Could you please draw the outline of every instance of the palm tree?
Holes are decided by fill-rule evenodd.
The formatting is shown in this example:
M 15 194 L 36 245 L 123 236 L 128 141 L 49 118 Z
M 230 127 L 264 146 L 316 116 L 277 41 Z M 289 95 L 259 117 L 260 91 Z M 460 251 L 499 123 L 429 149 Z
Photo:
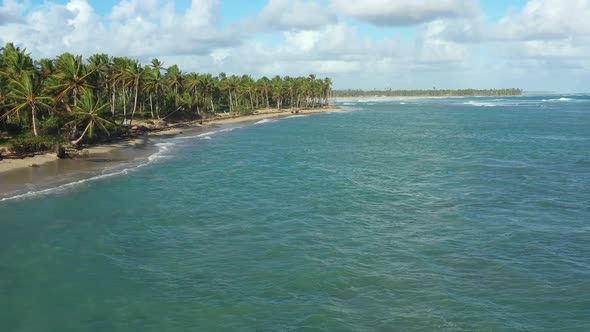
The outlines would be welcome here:
M 125 57 L 114 57 L 113 60 L 113 64 L 111 70 L 111 84 L 113 88 L 112 93 L 112 103 L 115 104 L 116 100 L 117 90 L 122 104 L 123 111 L 123 115 L 122 124 L 126 122 L 127 118 L 127 101 L 129 97 L 129 94 L 127 70 L 131 65 L 135 61 Z M 115 105 L 113 105 L 111 108 L 114 116 Z
M 30 55 L 31 54 L 26 53 L 26 49 L 22 49 L 19 47 L 15 47 L 13 43 L 7 43 L 5 47 L 1 49 L 0 57 L 2 58 L 3 65 L 3 69 L 0 73 L 1 74 L 8 77 L 11 76 L 18 75 L 23 72 L 34 72 L 35 69 L 33 60 Z
M 156 70 L 160 74 L 163 68 L 164 63 L 159 60 L 160 59 L 155 58 L 153 60 L 152 58 L 151 65 L 152 69 Z
M 95 83 L 96 88 L 96 92 L 101 92 L 108 93 L 109 89 L 110 79 L 110 69 L 112 66 L 112 59 L 106 54 L 93 54 L 88 60 L 88 68 L 93 74 L 91 77 Z
M 163 68 L 163 62 L 154 57 L 151 62 L 151 66 L 152 70 L 148 72 L 148 75 L 145 84 L 145 89 L 149 96 L 150 102 L 150 107 L 152 114 L 152 119 L 154 116 L 153 112 L 154 96 L 155 98 L 155 105 L 156 115 L 159 120 L 160 118 L 160 100 L 163 94 L 163 80 L 161 72 Z
M 218 87 L 218 82 L 217 78 L 215 78 L 210 74 L 205 74 L 200 76 L 201 84 L 202 88 L 202 92 L 204 95 L 204 100 L 208 95 L 209 99 L 212 113 L 215 113 L 215 108 L 213 100 L 218 93 L 219 88 Z
M 101 116 L 100 113 L 109 106 L 109 103 L 105 102 L 99 98 L 95 98 L 91 91 L 84 91 L 81 97 L 78 101 L 72 115 L 74 119 L 65 125 L 68 126 L 72 126 L 75 128 L 80 125 L 86 125 L 84 130 L 78 139 L 72 141 L 72 145 L 78 145 L 84 138 L 87 133 L 89 138 L 94 138 L 94 128 L 97 127 L 98 129 L 103 131 L 110 136 L 110 133 L 106 125 L 114 125 L 114 124 Z
M 222 89 L 228 92 L 230 113 L 233 113 L 235 110 L 235 105 L 233 104 L 237 104 L 237 100 L 233 99 L 237 99 L 235 95 L 240 86 L 240 80 L 238 76 L 233 75 L 226 79 L 222 82 Z
M 135 91 L 134 104 L 131 117 L 130 125 L 134 118 L 137 109 L 139 94 L 146 80 L 148 73 L 149 73 L 147 69 L 141 66 L 138 62 L 134 62 L 128 67 L 124 75 L 127 82 L 127 85 Z
M 192 93 L 196 104 L 197 113 L 200 117 L 201 116 L 199 108 L 198 97 L 198 91 L 201 89 L 202 83 L 200 79 L 200 75 L 197 73 L 190 73 L 185 75 L 184 80 L 184 85 L 187 90 Z
M 282 78 L 279 76 L 275 76 L 271 81 L 273 99 L 275 100 L 277 106 L 277 110 L 280 110 L 281 108 L 282 103 L 284 95 L 284 84 Z
M 326 107 L 329 103 L 329 97 L 332 90 L 332 81 L 330 78 L 326 77 L 327 78 L 324 78 L 322 91 L 325 101 L 325 102 Z
M 182 73 L 176 64 L 172 66 L 167 69 L 167 71 L 166 76 L 165 76 L 169 86 L 174 89 L 173 90 L 175 95 L 175 99 L 176 107 L 178 107 L 179 101 L 179 91 L 181 87 L 182 89 L 183 83 Z
M 270 80 L 265 76 L 264 76 L 257 81 L 257 85 L 259 86 L 259 91 L 263 94 L 266 104 L 266 109 L 270 108 L 269 97 L 272 93 L 272 85 Z
M 86 65 L 83 62 L 81 56 L 75 56 L 69 53 L 65 53 L 57 58 L 56 63 L 57 72 L 55 76 L 57 83 L 51 88 L 57 93 L 56 102 L 63 102 L 67 111 L 71 112 L 72 110 L 69 104 L 69 99 L 73 100 L 73 105 L 75 109 L 80 93 L 93 87 L 88 82 L 88 77 L 94 72 L 88 70 Z
M 38 134 L 36 123 L 37 112 L 42 109 L 51 109 L 50 103 L 52 98 L 42 95 L 41 90 L 41 81 L 32 74 L 28 73 L 24 73 L 10 80 L 9 85 L 9 92 L 7 97 L 15 101 L 14 107 L 1 116 L 0 121 L 12 114 L 19 113 L 24 110 L 30 110 L 33 133 L 37 138 Z

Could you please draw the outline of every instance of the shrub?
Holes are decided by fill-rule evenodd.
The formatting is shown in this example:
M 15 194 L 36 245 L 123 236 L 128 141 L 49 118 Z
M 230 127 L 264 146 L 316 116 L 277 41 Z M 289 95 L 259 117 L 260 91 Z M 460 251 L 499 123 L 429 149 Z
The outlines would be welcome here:
M 60 128 L 61 130 L 62 125 L 57 117 L 53 116 L 51 116 L 47 118 L 39 121 L 39 129 L 41 134 L 44 135 L 55 135 L 59 134 Z
M 10 150 L 14 153 L 32 153 L 50 151 L 54 145 L 59 144 L 65 143 L 65 140 L 63 138 L 56 136 L 40 136 L 36 137 L 32 136 L 23 136 L 11 140 Z

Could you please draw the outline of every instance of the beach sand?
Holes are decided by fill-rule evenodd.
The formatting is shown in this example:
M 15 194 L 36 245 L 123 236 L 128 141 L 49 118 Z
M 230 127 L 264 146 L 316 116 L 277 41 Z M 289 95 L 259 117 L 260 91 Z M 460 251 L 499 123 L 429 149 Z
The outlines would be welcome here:
M 204 121 L 202 126 L 197 122 L 192 122 L 184 124 L 174 124 L 172 128 L 147 134 L 148 137 L 153 136 L 175 135 L 184 131 L 190 128 L 207 128 L 211 126 L 238 123 L 263 120 L 262 119 L 282 117 L 286 116 L 293 115 L 289 110 L 278 111 L 274 110 L 262 110 L 253 115 L 232 117 L 225 117 L 222 115 L 218 118 Z M 22 168 L 35 167 L 42 167 L 44 164 L 58 160 L 54 153 L 47 153 L 21 159 L 5 159 L 0 162 L 0 173 Z M 140 139 L 132 138 L 134 139 L 124 140 L 116 143 L 93 146 L 83 149 L 81 153 L 85 156 L 93 156 L 131 147 L 142 143 Z M 315 114 L 325 112 L 338 110 L 334 108 L 322 108 L 320 109 L 301 110 L 299 114 Z
M 65 182 L 73 180 L 75 181 L 93 176 L 108 168 L 115 168 L 121 164 L 130 163 L 145 159 L 158 150 L 153 144 L 164 136 L 173 136 L 181 134 L 198 133 L 206 132 L 211 128 L 239 123 L 256 122 L 264 119 L 285 117 L 293 115 L 288 109 L 278 112 L 274 110 L 264 110 L 248 116 L 230 117 L 226 115 L 222 115 L 218 118 L 206 120 L 201 124 L 197 121 L 193 122 L 172 124 L 170 128 L 155 132 L 151 132 L 136 138 L 126 139 L 112 143 L 86 147 L 81 152 L 82 157 L 78 159 L 58 159 L 54 153 L 41 154 L 22 159 L 5 159 L 0 162 L 0 198 L 9 196 L 13 193 L 19 193 L 24 190 L 35 191 L 44 188 L 61 185 Z M 299 114 L 313 114 L 337 111 L 337 108 L 322 108 L 300 111 Z

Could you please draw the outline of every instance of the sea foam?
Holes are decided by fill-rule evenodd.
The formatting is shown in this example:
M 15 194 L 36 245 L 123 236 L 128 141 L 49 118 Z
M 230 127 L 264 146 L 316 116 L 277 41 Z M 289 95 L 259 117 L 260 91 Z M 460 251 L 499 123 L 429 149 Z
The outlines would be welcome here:
M 255 123 L 256 124 L 262 124 L 275 122 L 278 120 L 268 119 L 265 119 L 261 120 Z
M 498 104 L 489 102 L 483 102 L 469 101 L 462 104 L 469 105 L 479 107 L 494 107 L 498 106 Z
M 543 99 L 544 102 L 562 102 L 573 101 L 576 99 L 561 97 L 563 98 L 547 99 Z

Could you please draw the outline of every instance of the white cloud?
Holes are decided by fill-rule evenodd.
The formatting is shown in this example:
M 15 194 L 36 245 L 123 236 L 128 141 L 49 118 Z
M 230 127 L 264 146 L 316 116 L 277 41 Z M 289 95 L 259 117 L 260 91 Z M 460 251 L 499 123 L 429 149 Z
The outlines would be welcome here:
M 337 17 L 325 8 L 313 0 L 269 0 L 265 7 L 261 11 L 258 16 L 246 21 L 245 25 L 252 30 L 272 31 L 293 30 L 304 30 L 317 29 L 329 24 L 333 24 L 337 22 Z
M 158 0 L 123 0 L 113 7 L 112 13 L 105 18 L 99 16 L 87 0 L 70 0 L 64 5 L 50 2 L 39 7 L 30 7 L 19 16 L 25 24 L 14 24 L 0 25 L 0 42 L 4 43 L 13 41 L 26 47 L 37 57 L 52 57 L 65 51 L 87 55 L 97 52 L 138 57 L 147 57 L 171 54 L 208 54 L 217 47 L 239 44 L 239 35 L 227 30 L 222 31 L 217 25 L 220 15 L 220 4 L 218 0 L 193 0 L 191 5 L 185 13 L 178 15 L 173 2 Z
M 499 39 L 510 40 L 537 40 L 564 39 L 573 36 L 580 36 L 590 34 L 590 0 L 529 0 L 525 7 L 519 12 L 515 12 L 502 18 L 497 26 L 492 29 L 490 37 Z
M 439 20 L 428 23 L 420 29 L 415 43 L 416 48 L 415 59 L 416 62 L 425 64 L 429 63 L 436 64 L 447 63 L 447 64 L 460 62 L 468 59 L 468 49 L 467 45 L 449 38 L 449 31 L 455 29 L 455 23 L 444 20 Z
M 280 75 L 298 76 L 312 73 L 334 77 L 335 87 L 385 88 L 482 87 L 518 86 L 525 88 L 547 85 L 547 89 L 576 89 L 575 82 L 590 82 L 590 0 L 530 0 L 522 9 L 514 10 L 496 22 L 490 21 L 479 7 L 477 0 L 366 0 L 362 2 L 338 0 L 269 0 L 258 15 L 228 23 L 222 19 L 221 0 L 192 0 L 184 12 L 179 12 L 174 0 L 119 0 L 109 13 L 100 16 L 92 6 L 93 0 L 47 0 L 41 5 L 32 5 L 30 1 L 2 0 L 0 7 L 0 43 L 13 42 L 31 52 L 35 58 L 53 57 L 66 51 L 87 56 L 96 53 L 135 57 L 145 62 L 152 57 L 158 57 L 168 65 L 177 64 L 185 71 L 237 74 L 247 73 L 257 77 Z M 377 25 L 398 26 L 413 25 L 405 29 L 370 27 L 342 17 L 349 16 Z M 576 79 L 546 79 L 570 75 Z
M 113 21 L 124 21 L 133 18 L 140 17 L 150 19 L 157 19 L 159 11 L 162 5 L 162 0 L 124 0 L 114 6 L 110 15 L 110 19 Z
M 547 72 L 547 66 L 558 70 L 562 68 L 566 71 L 587 71 L 590 66 L 590 61 L 587 56 L 590 52 L 590 0 L 571 0 L 567 1 L 551 0 L 529 0 L 522 10 L 512 12 L 504 17 L 487 31 L 487 40 L 496 42 L 512 61 L 519 63 L 525 63 L 528 69 L 541 72 Z
M 0 9 L 0 26 L 7 24 L 16 23 L 23 23 L 22 16 L 23 11 L 27 8 L 25 4 L 15 0 L 4 0 Z
M 285 75 L 296 76 L 315 73 L 321 76 L 325 75 L 334 76 L 357 73 L 366 70 L 374 70 L 374 66 L 380 65 L 382 69 L 384 64 L 400 58 L 402 46 L 397 38 L 388 38 L 376 41 L 361 35 L 356 28 L 344 23 L 337 23 L 315 30 L 286 31 L 282 33 L 282 39 L 279 43 L 271 42 L 263 42 L 254 38 L 243 42 L 240 46 L 215 50 L 210 56 L 184 56 L 163 58 L 168 63 L 178 63 L 181 67 L 192 70 L 214 72 L 225 72 L 229 74 L 239 74 L 248 73 L 258 77 L 263 76 Z
M 402 26 L 413 25 L 428 22 L 440 18 L 452 18 L 472 16 L 478 12 L 478 2 L 475 0 L 373 0 L 356 1 L 344 0 L 331 0 L 331 8 L 335 11 L 342 14 L 360 19 L 377 25 L 386 26 Z

